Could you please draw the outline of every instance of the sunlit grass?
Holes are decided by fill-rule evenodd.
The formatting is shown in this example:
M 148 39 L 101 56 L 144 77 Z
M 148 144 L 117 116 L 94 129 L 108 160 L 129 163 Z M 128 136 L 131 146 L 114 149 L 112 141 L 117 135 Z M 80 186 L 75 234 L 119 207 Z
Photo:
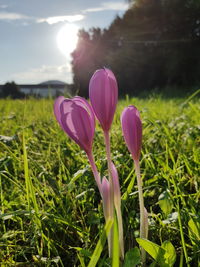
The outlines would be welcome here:
M 53 115 L 53 101 L 44 99 L 38 100 L 31 99 L 27 100 L 0 100 L 1 121 L 0 142 L 0 200 L 1 206 L 0 221 L 0 263 L 11 266 L 18 263 L 22 266 L 38 265 L 51 266 L 87 266 L 102 234 L 105 224 L 103 216 L 101 199 L 85 154 L 60 129 Z M 125 248 L 126 252 L 138 245 L 136 239 L 139 235 L 139 215 L 138 194 L 132 160 L 125 146 L 122 136 L 120 122 L 120 114 L 123 108 L 130 104 L 136 105 L 141 112 L 143 124 L 143 143 L 141 159 L 141 171 L 144 184 L 144 197 L 145 205 L 149 213 L 149 240 L 161 246 L 167 240 L 172 243 L 176 251 L 176 266 L 187 266 L 186 259 L 191 266 L 198 266 L 200 262 L 200 221 L 199 199 L 200 195 L 200 103 L 199 99 L 181 99 L 165 100 L 156 96 L 148 99 L 131 99 L 121 100 L 118 105 L 118 109 L 111 132 L 111 142 L 112 156 L 119 173 L 122 195 L 122 211 L 124 222 Z M 102 176 L 107 174 L 106 158 L 101 129 L 97 126 L 95 138 L 94 153 L 98 168 Z M 107 245 L 103 246 L 98 266 L 111 266 L 112 262 L 108 259 Z M 148 266 L 152 262 L 152 258 L 148 256 Z

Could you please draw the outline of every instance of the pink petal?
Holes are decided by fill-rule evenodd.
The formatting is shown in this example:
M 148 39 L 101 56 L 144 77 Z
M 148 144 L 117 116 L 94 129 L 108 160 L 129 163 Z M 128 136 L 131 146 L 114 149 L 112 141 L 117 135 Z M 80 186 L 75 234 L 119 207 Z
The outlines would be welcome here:
M 87 152 L 88 152 L 92 149 L 92 145 L 94 133 L 94 128 L 92 123 L 91 122 L 91 118 L 86 109 L 79 105 L 77 105 L 75 101 L 71 100 L 64 100 L 61 105 L 61 122 L 63 126 L 64 131 L 83 149 Z
M 62 127 L 61 120 L 60 106 L 63 100 L 65 99 L 64 96 L 60 96 L 55 100 L 54 105 L 54 114 L 61 127 Z
M 76 96 L 73 98 L 73 102 L 74 100 L 76 104 L 81 106 L 87 110 L 91 118 L 91 123 L 92 125 L 90 126 L 95 127 L 95 119 L 94 112 L 91 106 L 88 102 L 88 101 L 83 98 L 83 97 Z

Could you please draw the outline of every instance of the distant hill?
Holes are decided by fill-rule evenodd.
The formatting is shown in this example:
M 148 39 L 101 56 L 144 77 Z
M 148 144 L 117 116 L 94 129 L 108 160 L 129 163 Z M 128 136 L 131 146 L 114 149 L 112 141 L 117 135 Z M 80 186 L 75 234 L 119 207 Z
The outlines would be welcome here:
M 18 85 L 20 93 L 22 93 L 25 95 L 27 95 L 39 97 L 47 97 L 51 96 L 52 97 L 56 97 L 60 95 L 70 95 L 72 92 L 72 85 L 59 80 L 49 80 L 38 84 L 20 84 Z M 1 92 L 4 85 L 0 85 L 0 94 Z
M 54 84 L 59 85 L 57 84 L 61 85 L 65 85 L 68 84 L 62 81 L 56 80 L 48 80 L 50 81 L 46 81 L 38 84 L 41 85 L 47 85 L 51 84 L 52 85 Z

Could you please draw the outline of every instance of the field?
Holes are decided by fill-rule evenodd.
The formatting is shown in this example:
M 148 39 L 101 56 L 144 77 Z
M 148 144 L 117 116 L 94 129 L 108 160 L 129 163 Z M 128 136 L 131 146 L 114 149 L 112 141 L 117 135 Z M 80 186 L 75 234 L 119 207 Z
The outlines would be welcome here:
M 9 100 L 0 100 L 1 123 L 0 138 L 0 249 L 0 266 L 87 266 L 91 256 L 101 235 L 105 223 L 102 210 L 102 203 L 86 155 L 74 142 L 69 139 L 59 126 L 53 115 L 53 100 L 49 99 Z M 143 141 L 141 161 L 145 205 L 149 214 L 149 240 L 159 245 L 167 240 L 171 242 L 175 249 L 176 260 L 174 266 L 200 266 L 200 118 L 200 99 L 195 97 L 174 99 L 163 99 L 157 96 L 146 99 L 127 98 L 119 101 L 111 133 L 111 140 L 112 158 L 118 170 L 121 188 L 125 246 L 126 252 L 138 245 L 136 239 L 139 235 L 139 212 L 138 195 L 135 174 L 133 168 L 133 162 L 123 140 L 120 122 L 120 113 L 126 105 L 134 104 L 140 110 L 143 124 Z M 101 129 L 97 123 L 93 149 L 97 166 L 102 177 L 108 174 L 103 137 Z M 106 243 L 97 266 L 110 266 Z M 148 255 L 147 262 L 148 267 L 153 261 Z

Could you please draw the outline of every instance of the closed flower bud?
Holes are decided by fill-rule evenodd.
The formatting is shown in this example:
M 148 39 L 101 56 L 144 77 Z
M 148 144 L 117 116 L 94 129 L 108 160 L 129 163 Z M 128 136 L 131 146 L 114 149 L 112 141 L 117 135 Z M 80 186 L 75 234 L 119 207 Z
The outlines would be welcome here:
M 92 107 L 93 107 L 94 112 L 102 127 L 104 131 L 109 131 L 109 130 L 111 126 L 116 108 L 118 97 L 118 88 L 116 79 L 112 71 L 108 69 L 104 68 L 96 71 L 90 80 L 89 87 L 89 95 Z
M 123 134 L 126 144 L 134 160 L 139 160 L 141 150 L 142 136 L 142 125 L 139 112 L 135 106 L 128 106 L 128 107 L 124 109 L 121 115 L 121 122 Z

